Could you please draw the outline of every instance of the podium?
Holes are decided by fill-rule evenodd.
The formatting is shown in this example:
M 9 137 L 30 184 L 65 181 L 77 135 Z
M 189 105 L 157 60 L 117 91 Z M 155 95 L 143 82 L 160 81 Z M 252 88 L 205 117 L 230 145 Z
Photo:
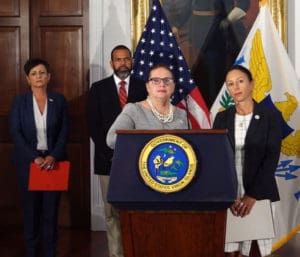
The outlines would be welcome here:
M 124 253 L 124 257 L 224 257 L 224 251 L 226 216 L 226 210 L 236 198 L 237 182 L 232 148 L 226 130 L 119 130 L 113 158 L 108 195 L 108 201 L 120 210 L 120 220 Z M 141 176 L 139 169 L 139 161 L 141 152 L 148 142 L 162 135 L 171 135 L 175 135 L 185 140 L 194 150 L 197 160 L 195 175 L 189 183 L 179 191 L 167 193 L 157 191 L 147 185 Z

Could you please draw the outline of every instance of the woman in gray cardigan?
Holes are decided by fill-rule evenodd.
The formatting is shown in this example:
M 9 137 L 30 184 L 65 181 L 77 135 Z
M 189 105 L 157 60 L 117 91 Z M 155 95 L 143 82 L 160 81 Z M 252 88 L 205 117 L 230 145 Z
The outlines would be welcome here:
M 188 129 L 188 124 L 187 115 L 185 111 L 176 107 L 177 106 L 172 105 L 170 100 L 175 88 L 174 78 L 172 72 L 166 64 L 158 64 L 153 66 L 149 73 L 148 80 L 146 84 L 148 95 L 147 99 L 139 102 L 126 104 L 123 110 L 116 119 L 109 130 L 106 138 L 108 146 L 114 149 L 116 141 L 116 130 L 123 129 Z

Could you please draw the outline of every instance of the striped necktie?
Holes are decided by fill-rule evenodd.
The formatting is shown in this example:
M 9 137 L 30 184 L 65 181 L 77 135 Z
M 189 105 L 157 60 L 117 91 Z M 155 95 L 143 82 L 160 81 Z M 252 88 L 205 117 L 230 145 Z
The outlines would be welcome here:
M 127 94 L 125 86 L 126 85 L 126 81 L 123 81 L 123 80 L 119 82 L 120 87 L 119 88 L 119 94 L 120 104 L 121 108 L 123 108 L 127 102 Z

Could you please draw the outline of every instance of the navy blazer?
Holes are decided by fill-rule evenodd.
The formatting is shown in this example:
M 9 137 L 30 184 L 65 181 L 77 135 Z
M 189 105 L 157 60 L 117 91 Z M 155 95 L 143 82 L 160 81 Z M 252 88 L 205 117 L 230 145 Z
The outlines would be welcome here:
M 89 133 L 95 145 L 94 160 L 94 170 L 95 174 L 108 175 L 110 174 L 111 161 L 113 154 L 113 150 L 108 147 L 106 143 L 106 135 L 111 125 L 122 110 L 120 106 L 120 102 L 117 87 L 114 80 L 113 75 L 102 80 L 93 83 L 88 95 L 87 114 Z M 130 76 L 127 103 L 132 102 L 137 102 L 143 100 L 147 97 L 147 93 L 144 81 L 138 80 Z
M 255 103 L 252 117 L 246 134 L 245 143 L 245 152 L 243 172 L 243 183 L 245 190 L 245 194 L 258 200 L 267 199 L 274 201 L 279 200 L 279 195 L 275 177 L 275 171 L 277 167 L 279 159 L 281 146 L 281 128 L 277 114 L 271 110 Z M 235 133 L 234 129 L 236 108 L 231 106 L 229 109 L 218 113 L 213 124 L 213 128 L 218 129 L 228 129 L 229 133 L 229 137 L 232 143 L 233 149 L 235 149 Z
M 14 150 L 13 157 L 14 163 L 19 164 L 27 165 L 40 155 L 37 150 L 37 134 L 35 125 L 33 103 L 33 95 L 31 91 L 24 94 L 14 97 L 10 118 L 10 130 L 14 146 Z M 69 126 L 69 120 L 67 107 L 67 103 L 64 96 L 58 93 L 48 91 L 47 94 L 48 98 L 47 115 L 47 134 L 48 154 L 54 157 L 58 161 L 67 159 L 66 147 L 68 138 Z

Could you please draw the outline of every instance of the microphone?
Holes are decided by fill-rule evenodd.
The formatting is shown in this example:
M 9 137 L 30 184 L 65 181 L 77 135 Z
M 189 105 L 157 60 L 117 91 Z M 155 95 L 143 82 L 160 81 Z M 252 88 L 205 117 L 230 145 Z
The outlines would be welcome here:
M 188 129 L 191 129 L 189 119 L 189 114 L 188 101 L 187 100 L 188 96 L 187 94 L 184 98 L 185 105 L 186 115 L 188 127 Z

